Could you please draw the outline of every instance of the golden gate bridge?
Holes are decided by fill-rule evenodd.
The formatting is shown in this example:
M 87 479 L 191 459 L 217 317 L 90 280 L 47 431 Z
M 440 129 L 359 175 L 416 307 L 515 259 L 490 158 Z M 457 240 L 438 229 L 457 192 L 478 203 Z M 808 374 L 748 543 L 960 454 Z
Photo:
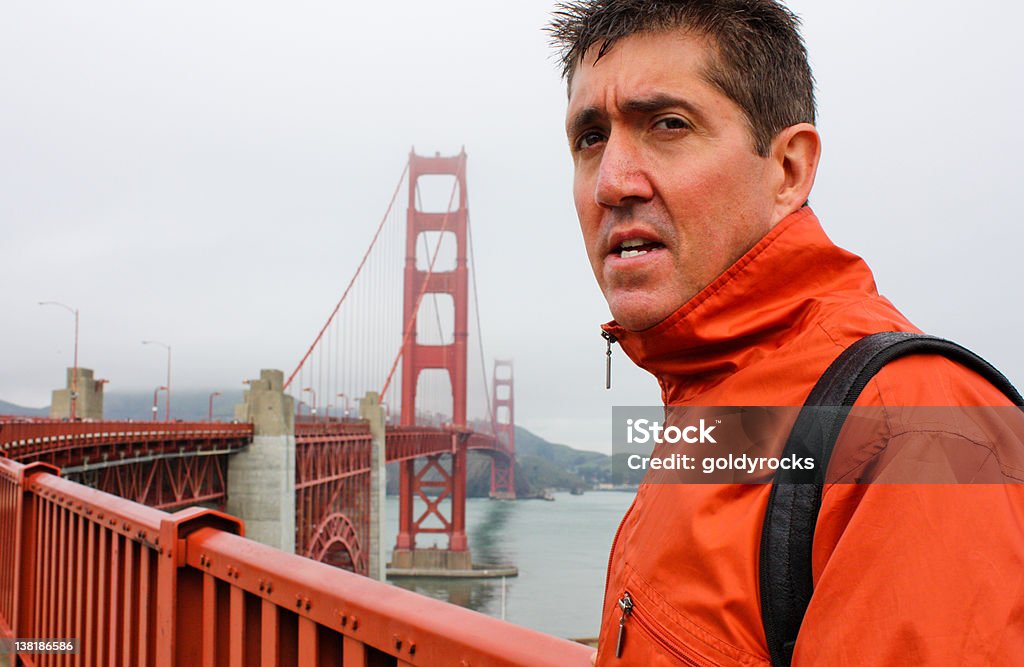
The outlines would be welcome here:
M 367 250 L 327 319 L 290 375 L 267 369 L 251 382 L 233 423 L 148 422 L 0 419 L 0 637 L 79 638 L 79 654 L 20 654 L 20 664 L 151 665 L 586 665 L 590 649 L 383 584 L 386 560 L 380 534 L 385 463 L 399 464 L 399 531 L 391 558 L 395 571 L 474 574 L 465 526 L 466 462 L 470 450 L 491 458 L 491 497 L 515 498 L 514 398 L 511 361 L 496 360 L 488 382 L 475 285 L 466 178 L 466 156 L 411 155 Z M 440 178 L 451 182 L 447 207 L 430 211 L 423 205 L 421 181 Z M 82 390 L 77 367 L 69 375 L 70 416 Z M 482 415 L 470 419 L 470 396 L 483 400 Z M 397 202 L 404 185 L 408 197 L 403 228 Z M 479 369 L 476 393 L 470 392 L 471 365 Z M 390 308 L 400 279 L 402 309 Z M 424 545 L 427 537 L 444 538 L 443 546 Z

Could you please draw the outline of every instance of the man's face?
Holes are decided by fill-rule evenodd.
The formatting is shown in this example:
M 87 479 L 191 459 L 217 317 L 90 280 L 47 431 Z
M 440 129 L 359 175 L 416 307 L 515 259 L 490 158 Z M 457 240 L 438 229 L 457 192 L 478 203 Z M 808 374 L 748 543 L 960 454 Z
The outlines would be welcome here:
M 701 76 L 714 51 L 705 39 L 680 31 L 633 35 L 616 43 L 595 65 L 596 48 L 585 54 L 571 81 L 566 128 L 575 168 L 574 198 L 590 262 L 615 320 L 629 330 L 644 330 L 663 320 L 719 276 L 771 229 L 774 203 L 768 159 L 756 155 L 747 120 L 739 107 Z

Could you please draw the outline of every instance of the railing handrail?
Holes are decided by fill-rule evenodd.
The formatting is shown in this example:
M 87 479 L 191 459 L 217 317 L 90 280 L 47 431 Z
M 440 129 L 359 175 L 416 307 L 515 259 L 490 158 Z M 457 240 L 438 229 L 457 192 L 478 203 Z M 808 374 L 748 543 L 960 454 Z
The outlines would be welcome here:
M 213 656 L 226 648 L 232 664 L 242 664 L 249 654 L 298 642 L 298 664 L 311 664 L 319 641 L 354 652 L 356 659 L 347 654 L 345 664 L 366 667 L 371 657 L 367 646 L 397 659 L 397 665 L 460 665 L 510 667 L 586 667 L 591 649 L 271 548 L 241 537 L 241 521 L 212 510 L 192 508 L 170 514 L 62 479 L 45 464 L 25 465 L 0 457 L 0 534 L 14 536 L 13 545 L 0 545 L 0 564 L 13 573 L 31 572 L 36 563 L 48 563 L 46 575 L 16 577 L 18 592 L 13 597 L 0 589 L 0 632 L 20 636 L 73 636 L 39 634 L 94 628 L 93 619 L 69 602 L 93 595 L 105 600 L 111 593 L 93 578 L 83 575 L 82 560 L 70 556 L 77 549 L 93 567 L 107 568 L 107 587 L 114 586 L 111 605 L 124 600 L 123 619 L 137 603 L 139 613 L 148 608 L 139 600 L 150 600 L 156 617 L 96 631 L 95 636 L 118 648 L 130 664 L 147 664 L 151 655 L 157 667 L 181 666 L 198 655 Z M 122 573 L 91 551 L 98 543 L 123 550 L 125 566 L 134 559 L 141 571 Z M 248 609 L 257 609 L 263 615 L 254 627 Z M 297 625 L 278 622 L 290 613 L 297 616 Z M 81 650 L 94 656 L 103 647 L 83 646 Z M 60 546 L 69 557 L 56 559 Z M 228 587 L 227 595 L 217 595 L 218 587 Z M 63 585 L 49 585 L 55 575 Z M 209 625 L 205 619 L 226 619 Z
M 11 421 L 0 422 L 0 446 L 28 439 L 46 438 L 50 439 L 87 436 L 100 437 L 107 434 L 182 434 L 193 433 L 227 435 L 243 434 L 252 431 L 252 425 L 248 423 L 204 422 L 148 422 L 123 420 L 125 421 L 70 422 L 60 421 L 33 422 Z
M 188 564 L 236 587 L 273 602 L 283 609 L 296 610 L 296 600 L 301 602 L 298 613 L 324 626 L 346 634 L 341 621 L 350 629 L 354 619 L 359 625 L 350 635 L 369 645 L 414 664 L 458 665 L 461 659 L 472 665 L 553 666 L 589 665 L 590 649 L 578 644 L 392 586 L 321 563 L 283 552 L 220 530 L 203 528 L 188 538 Z M 439 644 L 449 646 L 444 650 L 437 648 Z M 272 593 L 264 593 L 269 583 Z M 429 660 L 433 652 L 437 661 Z M 416 647 L 410 655 L 409 646 Z

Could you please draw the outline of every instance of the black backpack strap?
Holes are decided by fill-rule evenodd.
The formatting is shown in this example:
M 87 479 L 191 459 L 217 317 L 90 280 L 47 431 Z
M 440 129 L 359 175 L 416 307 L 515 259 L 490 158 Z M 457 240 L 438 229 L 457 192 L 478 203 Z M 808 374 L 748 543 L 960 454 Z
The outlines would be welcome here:
M 813 591 L 811 561 L 813 538 L 828 462 L 849 411 L 870 379 L 889 362 L 912 354 L 937 354 L 952 360 L 978 373 L 1000 390 L 1018 406 L 1024 407 L 1024 400 L 1010 382 L 989 363 L 965 348 L 943 338 L 903 332 L 884 332 L 864 337 L 845 350 L 820 377 L 805 403 L 787 440 L 783 456 L 811 457 L 815 462 L 814 470 L 778 470 L 774 478 L 762 531 L 760 553 L 760 592 L 762 619 L 772 663 L 776 667 L 790 665 L 798 633 Z

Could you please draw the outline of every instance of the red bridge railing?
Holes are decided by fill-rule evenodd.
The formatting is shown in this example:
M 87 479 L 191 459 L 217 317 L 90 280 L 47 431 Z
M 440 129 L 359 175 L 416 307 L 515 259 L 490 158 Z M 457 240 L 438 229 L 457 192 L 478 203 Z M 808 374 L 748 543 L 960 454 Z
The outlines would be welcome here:
M 407 667 L 413 665 L 478 666 L 587 667 L 590 649 L 245 540 L 241 521 L 215 511 L 192 508 L 169 514 L 61 479 L 52 467 L 43 463 L 24 465 L 0 457 L 0 633 L 9 637 L 78 638 L 81 654 L 75 660 L 53 655 L 20 655 L 24 665 L 99 664 L 174 666 L 280 666 Z

